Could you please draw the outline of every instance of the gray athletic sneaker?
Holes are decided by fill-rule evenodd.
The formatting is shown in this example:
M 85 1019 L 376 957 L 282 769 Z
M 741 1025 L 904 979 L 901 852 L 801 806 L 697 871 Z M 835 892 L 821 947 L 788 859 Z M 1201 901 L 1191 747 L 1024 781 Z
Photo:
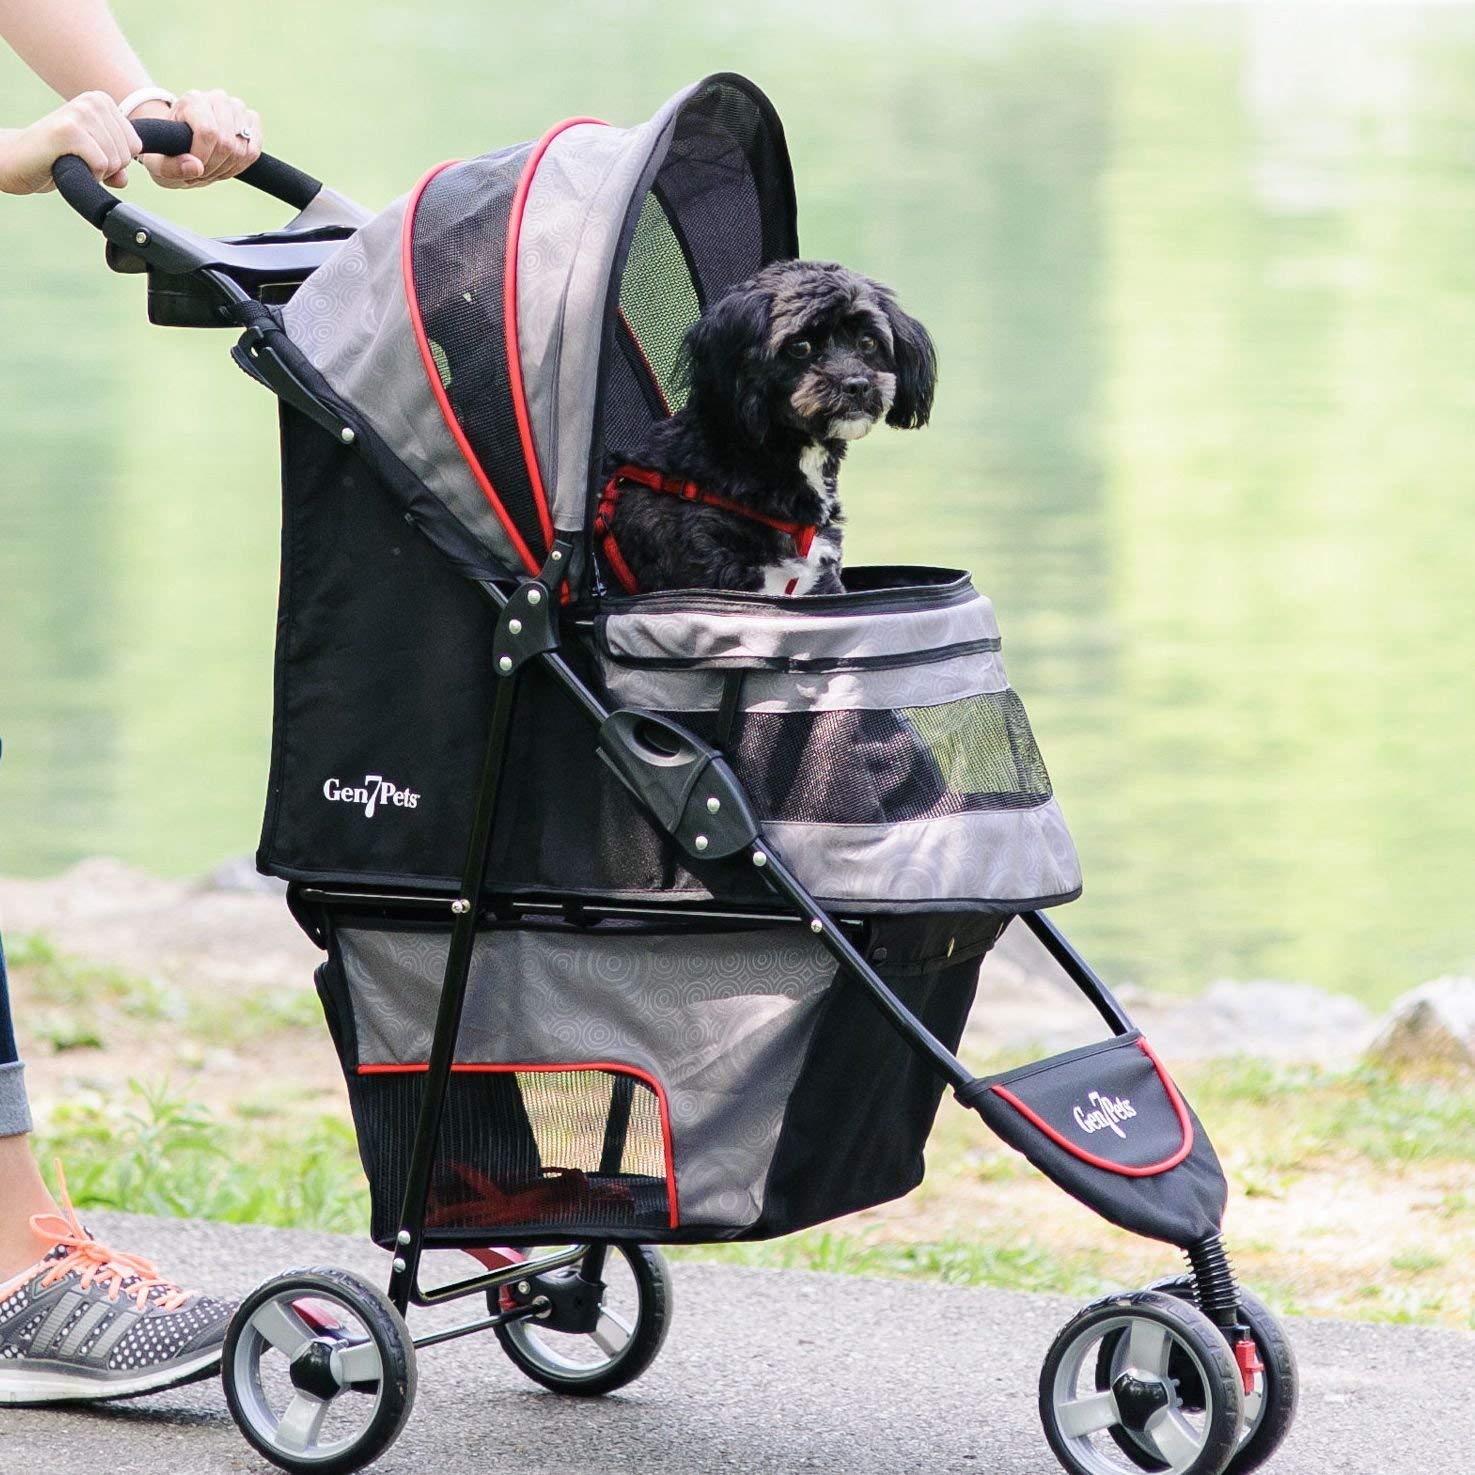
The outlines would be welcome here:
M 0 1405 L 126 1398 L 207 1378 L 217 1370 L 232 1305 L 162 1281 L 148 1261 L 108 1249 L 86 1233 L 63 1193 L 64 1215 L 34 1216 L 31 1227 L 56 1244 L 36 1265 L 0 1287 Z

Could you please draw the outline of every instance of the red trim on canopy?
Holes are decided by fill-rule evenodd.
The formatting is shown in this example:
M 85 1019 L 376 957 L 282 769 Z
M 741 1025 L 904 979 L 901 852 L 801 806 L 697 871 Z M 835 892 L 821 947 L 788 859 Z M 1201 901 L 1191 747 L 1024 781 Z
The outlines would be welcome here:
M 609 126 L 604 120 L 590 117 L 573 117 L 557 123 L 545 133 L 535 146 L 524 167 L 513 197 L 507 232 L 506 258 L 504 265 L 504 326 L 510 389 L 523 453 L 535 505 L 547 546 L 550 550 L 554 539 L 554 528 L 531 429 L 521 366 L 517 310 L 518 248 L 527 199 L 537 169 L 550 145 L 563 131 L 578 125 Z
M 502 503 L 463 430 L 451 405 L 432 353 L 424 326 L 415 285 L 413 259 L 413 225 L 420 200 L 429 183 L 444 170 L 461 161 L 448 160 L 430 169 L 415 186 L 406 207 L 402 230 L 401 247 L 402 270 L 411 323 L 428 380 L 447 427 L 459 451 L 519 557 L 529 572 L 536 575 L 540 568 Z
M 657 1098 L 662 1126 L 665 1172 L 669 1209 L 669 1224 L 672 1229 L 679 1228 L 679 1205 L 669 1104 L 664 1087 L 655 1077 L 642 1069 L 618 1062 L 593 1061 L 563 1064 L 508 1064 L 452 1063 L 452 1073 L 565 1073 L 575 1071 L 599 1071 L 636 1078 L 651 1089 Z M 429 1073 L 429 1063 L 360 1063 L 355 1070 L 358 1075 Z
M 1175 1153 L 1157 1163 L 1141 1166 L 1125 1166 L 1086 1151 L 1069 1140 L 1006 1088 L 996 1084 L 990 1088 L 1057 1145 L 1088 1165 L 1127 1177 L 1150 1177 L 1166 1172 L 1182 1163 L 1188 1156 L 1194 1144 L 1194 1129 L 1183 1099 L 1159 1058 L 1145 1039 L 1139 1039 L 1136 1043 L 1153 1065 L 1177 1116 L 1182 1133 L 1181 1145 Z

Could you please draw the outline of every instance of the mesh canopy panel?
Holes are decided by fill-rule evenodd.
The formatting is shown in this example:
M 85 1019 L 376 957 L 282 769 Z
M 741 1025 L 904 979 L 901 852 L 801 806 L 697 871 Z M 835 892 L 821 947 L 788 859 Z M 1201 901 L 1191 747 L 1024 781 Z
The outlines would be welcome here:
M 430 179 L 420 196 L 414 222 L 411 259 L 414 289 L 429 353 L 453 415 L 519 540 L 535 552 L 544 547 L 545 511 L 539 508 L 522 452 L 511 382 L 504 317 L 506 237 L 514 195 L 532 146 L 522 150 L 445 169 Z
M 407 481 L 437 499 L 481 552 L 504 567 L 534 571 L 544 562 L 550 530 L 583 531 L 607 436 L 624 442 L 681 402 L 676 359 L 682 335 L 706 302 L 774 257 L 796 252 L 792 181 L 781 126 L 766 99 L 745 79 L 720 75 L 677 94 L 647 123 L 628 129 L 577 118 L 556 125 L 538 140 L 439 169 L 358 232 L 283 310 L 284 326 L 294 345 L 364 431 L 364 451 L 385 463 L 380 472 L 405 503 Z M 469 564 L 462 532 L 421 522 L 422 530 L 462 564 Z

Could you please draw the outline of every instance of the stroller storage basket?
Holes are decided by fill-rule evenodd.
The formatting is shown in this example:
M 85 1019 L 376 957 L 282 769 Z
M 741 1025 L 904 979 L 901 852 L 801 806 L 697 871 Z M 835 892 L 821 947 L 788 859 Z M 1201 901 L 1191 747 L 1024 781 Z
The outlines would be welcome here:
M 484 928 L 478 937 L 430 1192 L 427 1227 L 430 1242 L 447 1244 L 585 1237 L 694 1241 L 773 1235 L 907 1192 L 921 1176 L 921 1152 L 942 1085 L 836 976 L 835 963 L 805 928 L 761 926 L 722 931 L 612 923 L 584 929 L 551 924 Z M 445 966 L 448 933 L 426 924 L 339 920 L 318 979 L 342 1058 L 373 1205 L 373 1236 L 387 1245 L 397 1230 Z M 955 959 L 912 963 L 897 986 L 955 1043 L 971 1001 L 978 954 L 998 933 L 996 924 L 975 930 Z M 833 1113 L 835 1090 L 858 1097 L 848 1118 Z M 900 958 L 907 940 L 888 935 Z
M 1080 890 L 1078 863 L 1022 704 L 1005 677 L 993 607 L 960 572 L 920 569 L 860 570 L 853 593 L 794 600 L 751 595 L 686 592 L 607 602 L 595 628 L 603 679 L 615 704 L 673 716 L 725 750 L 773 844 L 817 895 L 851 906 L 1030 909 L 1070 899 Z

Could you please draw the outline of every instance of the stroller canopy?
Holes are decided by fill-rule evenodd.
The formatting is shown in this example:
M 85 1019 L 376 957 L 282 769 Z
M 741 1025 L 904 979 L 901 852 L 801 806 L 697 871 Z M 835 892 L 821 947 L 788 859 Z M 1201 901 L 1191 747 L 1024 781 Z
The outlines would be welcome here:
M 781 126 L 769 100 L 746 78 L 719 74 L 676 95 L 649 122 L 627 130 L 582 117 L 559 123 L 537 140 L 436 168 L 344 245 L 283 310 L 285 330 L 339 397 L 438 504 L 424 531 L 460 560 L 502 572 L 537 572 L 557 531 L 582 538 L 607 449 L 618 454 L 682 401 L 676 366 L 684 333 L 709 302 L 771 261 L 798 255 L 792 172 Z

